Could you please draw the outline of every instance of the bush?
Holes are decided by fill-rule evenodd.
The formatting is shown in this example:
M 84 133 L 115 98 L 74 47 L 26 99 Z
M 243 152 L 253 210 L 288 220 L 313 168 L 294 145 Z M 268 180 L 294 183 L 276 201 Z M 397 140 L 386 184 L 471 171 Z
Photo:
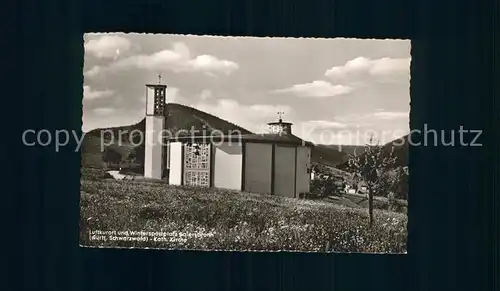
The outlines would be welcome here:
M 345 207 L 323 202 L 279 197 L 208 188 L 179 187 L 148 181 L 132 181 L 98 180 L 82 179 L 81 212 L 81 243 L 85 245 L 195 249 L 262 250 L 377 252 L 406 252 L 406 215 L 380 210 L 375 210 L 376 222 L 371 230 L 366 224 L 368 218 L 365 210 Z M 90 240 L 89 230 L 127 230 L 158 232 L 184 239 L 156 241 L 152 238 L 147 242 L 115 241 L 100 242 Z
M 111 164 L 116 164 L 114 165 L 121 163 L 122 159 L 122 155 L 115 149 L 111 147 L 107 146 L 102 153 L 102 161 L 108 164 L 108 166 Z
M 336 176 L 333 172 L 323 165 L 318 164 L 314 166 L 315 178 L 311 181 L 310 188 L 310 193 L 317 197 L 324 197 L 332 195 L 339 195 L 345 186 L 345 180 L 341 177 Z

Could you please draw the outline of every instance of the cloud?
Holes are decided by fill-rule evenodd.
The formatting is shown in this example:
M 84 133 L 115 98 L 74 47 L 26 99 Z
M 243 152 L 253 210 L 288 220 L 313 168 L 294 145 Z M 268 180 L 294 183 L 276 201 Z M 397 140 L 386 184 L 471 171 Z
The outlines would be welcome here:
M 93 71 L 87 72 L 87 76 L 94 76 L 104 71 L 128 70 L 132 68 L 157 72 L 168 70 L 178 73 L 181 72 L 200 72 L 212 75 L 223 74 L 228 75 L 239 68 L 237 63 L 227 60 L 222 60 L 210 55 L 200 55 L 192 58 L 188 47 L 184 43 L 178 42 L 173 44 L 172 48 L 159 51 L 149 55 L 137 55 L 118 60 L 105 68 L 92 68 Z
M 336 117 L 330 120 L 313 120 L 300 122 L 294 131 L 296 135 L 307 140 L 320 144 L 356 144 L 361 145 L 366 144 L 369 140 L 371 135 L 378 141 L 383 144 L 396 139 L 408 133 L 409 129 L 405 127 L 401 127 L 401 123 L 394 123 L 394 120 L 408 118 L 409 114 L 406 112 L 394 112 L 374 111 L 376 112 L 361 114 L 352 114 Z
M 100 115 L 106 115 L 111 114 L 115 112 L 115 109 L 113 108 L 106 107 L 102 107 L 100 108 L 96 108 L 92 110 L 95 114 Z
M 182 42 L 175 42 L 172 46 L 172 50 L 182 57 L 184 59 L 191 59 L 191 54 L 190 50 L 186 44 Z
M 290 118 L 294 117 L 294 111 L 290 106 L 286 105 L 255 104 L 251 105 L 244 105 L 235 100 L 225 99 L 219 99 L 214 102 L 209 102 L 203 101 L 190 105 L 195 108 L 236 124 L 244 128 L 257 133 L 265 132 L 268 122 L 276 121 L 278 117 L 277 112 L 281 111 L 285 112 L 286 116 Z
M 372 67 L 370 69 L 370 74 L 375 75 L 383 75 L 395 73 L 409 73 L 410 65 L 410 58 L 403 59 L 383 58 L 371 62 Z
M 110 68 L 119 69 L 135 68 L 147 70 L 158 71 L 172 66 L 171 69 L 175 70 L 179 68 L 179 66 L 187 61 L 182 55 L 174 51 L 170 50 L 164 50 L 157 52 L 150 55 L 138 55 L 129 57 L 112 64 Z
M 384 76 L 392 74 L 399 74 L 403 73 L 408 74 L 410 65 L 410 58 L 389 58 L 371 59 L 363 57 L 359 57 L 345 63 L 343 66 L 335 66 L 329 69 L 325 72 L 325 76 L 332 78 L 344 78 L 355 75 L 366 74 L 373 76 Z
M 267 123 L 278 120 L 278 112 L 285 112 L 284 119 L 294 118 L 295 112 L 290 106 L 286 105 L 258 104 L 245 105 L 240 103 L 236 100 L 230 99 L 221 99 L 213 98 L 214 94 L 211 90 L 203 90 L 198 95 L 194 95 L 193 98 L 185 98 L 179 89 L 174 87 L 167 87 L 167 103 L 176 103 L 191 107 L 215 116 L 242 127 L 253 132 L 263 132 L 267 130 Z
M 97 39 L 92 39 L 88 41 L 85 45 L 85 52 L 93 55 L 98 58 L 110 58 L 115 59 L 119 57 L 122 53 L 126 52 L 131 48 L 131 44 L 128 39 L 120 36 L 112 35 L 105 35 Z
M 293 85 L 292 87 L 286 89 L 282 89 L 274 91 L 276 93 L 291 93 L 296 95 L 300 97 L 304 97 L 323 98 L 346 94 L 352 92 L 353 89 L 351 87 L 342 85 L 333 85 L 327 81 L 318 80 L 310 83 Z
M 198 71 L 205 72 L 213 74 L 215 72 L 221 72 L 227 75 L 240 67 L 237 64 L 231 61 L 225 60 L 220 60 L 213 56 L 209 55 L 201 55 L 193 59 L 188 61 L 184 66 L 179 69 L 182 71 Z
M 346 141 L 339 140 L 339 138 L 344 138 L 342 135 L 346 133 L 354 132 L 360 128 L 348 123 L 341 122 L 334 119 L 332 120 L 312 120 L 299 122 L 295 128 L 294 133 L 298 136 L 304 139 L 315 143 L 324 144 L 345 143 Z
M 89 109 L 84 110 L 83 119 L 82 130 L 85 132 L 98 128 L 105 128 L 136 124 L 144 118 L 144 108 L 130 109 L 123 109 L 125 108 L 117 109 L 113 108 L 104 106 L 99 108 Z
M 338 116 L 328 120 L 312 120 L 301 122 L 301 125 L 308 128 L 323 129 L 351 129 L 370 128 L 374 126 L 384 126 L 391 121 L 409 119 L 409 112 L 393 112 L 376 110 L 375 112 L 360 114 L 350 114 Z
M 97 91 L 99 90 L 94 91 L 90 86 L 84 86 L 84 99 L 88 100 L 92 100 L 97 99 L 109 97 L 113 96 L 115 93 L 115 92 L 111 90 L 107 90 Z
M 325 72 L 325 76 L 337 80 L 335 81 L 344 83 L 335 85 L 327 81 L 321 80 L 317 80 L 310 83 L 301 84 L 297 84 L 285 89 L 276 90 L 272 93 L 290 93 L 300 97 L 324 98 L 348 94 L 351 93 L 358 88 L 366 86 L 366 79 L 363 81 L 352 82 L 353 77 L 361 80 L 365 77 L 369 76 L 384 77 L 379 80 L 389 80 L 392 78 L 385 78 L 404 73 L 408 76 L 409 70 L 410 59 L 384 58 L 372 60 L 364 57 L 359 57 L 347 62 L 342 66 L 335 66 Z

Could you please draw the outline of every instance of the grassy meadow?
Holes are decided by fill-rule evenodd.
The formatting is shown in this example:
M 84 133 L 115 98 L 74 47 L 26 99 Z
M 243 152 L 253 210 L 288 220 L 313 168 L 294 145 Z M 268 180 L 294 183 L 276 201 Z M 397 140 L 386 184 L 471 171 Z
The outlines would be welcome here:
M 163 182 L 142 180 L 118 181 L 107 178 L 102 170 L 83 169 L 81 183 L 81 216 L 80 220 L 81 236 L 81 245 L 89 246 L 165 248 L 170 249 L 279 251 L 346 252 L 406 253 L 407 218 L 405 214 L 375 209 L 375 225 L 369 230 L 367 210 L 363 208 L 354 208 L 329 202 L 287 198 L 208 188 L 195 188 L 172 186 Z M 147 241 L 116 239 L 122 231 L 127 233 L 128 237 L 147 237 Z M 113 230 L 117 233 L 105 233 Z

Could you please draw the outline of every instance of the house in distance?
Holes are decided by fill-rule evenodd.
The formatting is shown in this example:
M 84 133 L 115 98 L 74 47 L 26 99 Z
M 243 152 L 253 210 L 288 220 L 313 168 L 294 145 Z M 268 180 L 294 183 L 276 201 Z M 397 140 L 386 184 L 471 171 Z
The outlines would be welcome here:
M 192 135 L 187 132 L 183 134 L 173 133 L 173 136 L 165 137 L 166 143 L 158 142 L 158 138 L 164 131 L 166 120 L 165 108 L 167 85 L 157 84 L 155 85 L 146 85 L 146 122 L 144 174 L 146 178 L 163 179 L 168 168 L 168 180 L 170 185 L 182 185 L 220 188 L 288 197 L 299 197 L 301 193 L 309 193 L 311 164 L 311 151 L 313 144 L 305 141 L 292 134 L 292 123 L 283 122 L 281 116 L 277 122 L 268 122 L 268 132 L 264 134 Z

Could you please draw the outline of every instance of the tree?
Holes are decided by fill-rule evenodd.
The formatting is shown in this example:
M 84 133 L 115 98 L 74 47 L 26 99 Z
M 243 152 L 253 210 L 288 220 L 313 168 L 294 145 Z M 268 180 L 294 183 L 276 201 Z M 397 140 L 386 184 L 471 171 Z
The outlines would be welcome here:
M 311 183 L 311 187 L 310 192 L 318 197 L 325 197 L 329 195 L 336 194 L 337 186 L 335 183 L 337 178 L 333 175 L 332 171 L 323 165 L 319 164 L 315 164 L 313 167 L 314 174 L 314 178 Z
M 373 226 L 373 198 L 375 194 L 383 192 L 385 183 L 384 179 L 386 172 L 395 165 L 396 159 L 393 154 L 393 149 L 387 154 L 379 143 L 374 144 L 373 137 L 370 137 L 369 143 L 365 145 L 365 152 L 358 156 L 355 151 L 353 155 L 349 155 L 348 165 L 349 171 L 354 175 L 353 179 L 358 179 L 364 183 L 367 189 L 368 193 L 369 228 Z
M 131 166 L 133 162 L 134 163 L 136 160 L 136 150 L 135 152 L 133 148 L 127 155 L 126 160 L 130 169 Z
M 141 144 L 133 148 L 129 155 L 129 159 L 131 156 L 133 157 L 135 162 L 142 165 L 144 164 L 145 148 L 144 143 Z
M 381 190 L 389 190 L 385 192 L 393 193 L 394 199 L 400 199 L 407 200 L 408 196 L 408 177 L 409 179 L 408 167 L 399 167 L 387 173 L 383 178 L 380 186 Z M 385 194 L 380 196 L 386 196 Z
M 111 147 L 106 147 L 103 152 L 102 157 L 103 162 L 107 163 L 108 167 L 110 163 L 112 163 L 117 164 L 121 162 L 122 158 L 122 155 L 115 149 Z

